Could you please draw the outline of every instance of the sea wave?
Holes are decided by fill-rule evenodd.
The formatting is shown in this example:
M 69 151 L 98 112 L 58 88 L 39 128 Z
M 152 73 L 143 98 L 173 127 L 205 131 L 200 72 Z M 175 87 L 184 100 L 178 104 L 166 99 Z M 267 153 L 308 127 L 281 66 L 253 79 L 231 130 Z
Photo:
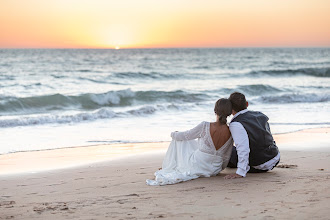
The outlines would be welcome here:
M 258 101 L 260 101 L 264 103 L 306 103 L 325 102 L 329 102 L 330 100 L 330 94 L 316 94 L 312 93 L 304 94 L 293 93 L 291 94 L 285 94 L 274 96 L 262 96 L 258 98 Z
M 116 114 L 112 111 L 108 109 L 102 109 L 92 112 L 84 112 L 75 114 L 67 115 L 30 115 L 5 119 L 0 119 L 0 127 L 6 127 L 27 126 L 31 125 L 50 124 L 55 123 L 62 124 L 66 124 L 84 121 L 90 121 L 98 119 L 107 118 L 111 118 L 115 117 Z
M 275 94 L 276 93 L 281 92 L 284 90 L 265 84 L 253 84 L 251 85 L 246 85 L 238 86 L 236 90 L 241 92 L 245 94 L 246 93 L 250 95 L 259 95 L 267 93 Z
M 323 68 L 305 68 L 291 69 L 265 70 L 251 71 L 248 75 L 256 76 L 257 75 L 270 75 L 274 76 L 285 75 L 291 76 L 298 75 L 306 75 L 318 77 L 330 77 L 330 67 L 325 67 Z
M 54 94 L 41 96 L 21 97 L 5 96 L 1 95 L 0 100 L 0 116 L 33 114 L 48 113 L 58 111 L 65 111 L 69 110 L 86 111 L 97 110 L 107 106 L 115 109 L 129 107 L 134 107 L 144 105 L 171 104 L 181 104 L 192 103 L 194 104 L 212 101 L 219 97 L 228 97 L 231 93 L 236 91 L 241 92 L 259 102 L 272 103 L 301 102 L 325 102 L 330 101 L 330 97 L 326 92 L 314 94 L 312 93 L 295 93 L 288 88 L 284 89 L 265 84 L 253 84 L 251 85 L 242 85 L 232 88 L 221 88 L 213 90 L 195 91 L 185 91 L 181 90 L 169 91 L 158 91 L 154 90 L 138 91 L 133 91 L 129 89 L 113 91 L 109 91 L 104 93 L 88 93 L 77 95 Z M 153 111 L 150 109 L 144 109 L 147 111 Z
M 184 77 L 182 74 L 172 74 L 168 73 L 152 72 L 117 72 L 112 74 L 108 77 L 112 79 L 114 77 L 122 79 L 129 79 L 133 78 L 142 79 L 149 79 L 153 80 L 154 79 L 178 79 Z
M 103 107 L 124 107 L 144 104 L 161 103 L 190 103 L 207 99 L 207 95 L 199 92 L 193 93 L 180 90 L 172 91 L 156 91 L 152 90 L 146 91 L 132 91 L 130 88 L 125 90 L 111 91 L 104 93 L 88 93 L 75 96 L 56 94 L 42 96 L 26 97 L 2 97 L 0 101 L 0 115 L 4 115 L 9 112 L 14 113 L 42 112 L 46 111 L 76 109 L 94 110 Z
M 217 95 L 218 96 L 229 97 L 230 94 L 234 92 L 240 92 L 246 95 L 247 96 L 258 96 L 268 94 L 276 95 L 282 92 L 289 91 L 287 90 L 278 88 L 270 85 L 264 84 L 253 84 L 251 85 L 243 85 L 237 86 L 233 88 L 223 88 L 214 90 L 210 90 L 204 91 L 211 97 L 213 93 L 213 96 Z
M 78 123 L 88 121 L 93 121 L 101 119 L 121 118 L 125 118 L 133 116 L 139 117 L 143 117 L 151 115 L 158 111 L 171 110 L 174 108 L 177 110 L 185 110 L 193 108 L 191 105 L 178 105 L 168 104 L 166 105 L 142 106 L 132 109 L 123 111 L 119 111 L 115 112 L 111 108 L 107 107 L 101 108 L 97 110 L 92 111 L 69 113 L 38 114 L 19 116 L 12 116 L 0 118 L 0 127 L 4 128 L 6 127 L 29 126 L 48 124 L 67 124 Z
M 208 78 L 219 77 L 219 75 L 224 76 L 232 77 L 236 78 L 240 76 L 260 76 L 267 75 L 274 76 L 289 75 L 287 76 L 305 75 L 319 77 L 330 77 L 330 67 L 306 67 L 300 68 L 275 69 L 268 69 L 252 70 L 248 68 L 246 69 L 235 70 L 231 69 L 220 69 L 214 72 L 214 74 L 208 74 L 201 72 L 202 73 L 183 72 L 179 74 L 170 73 L 152 72 L 121 72 L 113 73 L 107 77 L 110 79 L 118 78 L 121 79 L 132 79 L 155 80 L 172 80 L 187 79 L 191 78 L 196 79 L 203 79 Z M 198 66 L 198 69 L 207 69 L 212 68 L 205 66 Z M 192 67 L 193 69 L 197 69 L 197 67 Z

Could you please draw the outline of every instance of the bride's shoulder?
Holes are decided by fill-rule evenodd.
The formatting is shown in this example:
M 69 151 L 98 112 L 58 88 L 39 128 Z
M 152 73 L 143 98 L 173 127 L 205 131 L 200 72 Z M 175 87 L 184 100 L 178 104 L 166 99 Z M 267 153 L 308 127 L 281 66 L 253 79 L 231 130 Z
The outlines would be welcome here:
M 203 121 L 199 124 L 203 126 L 203 127 L 208 126 L 212 123 L 211 122 Z
M 198 128 L 204 130 L 210 126 L 210 122 L 204 121 L 203 121 L 199 123 L 196 128 Z

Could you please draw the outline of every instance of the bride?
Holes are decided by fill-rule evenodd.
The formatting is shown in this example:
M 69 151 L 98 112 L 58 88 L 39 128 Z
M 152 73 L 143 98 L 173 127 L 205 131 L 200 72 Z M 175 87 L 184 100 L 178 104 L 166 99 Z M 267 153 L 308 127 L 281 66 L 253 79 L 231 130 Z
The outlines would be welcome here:
M 214 111 L 216 115 L 216 122 L 202 122 L 198 125 L 190 130 L 182 132 L 172 132 L 171 135 L 172 139 L 164 159 L 161 169 L 155 172 L 155 180 L 146 179 L 146 185 L 162 185 L 173 184 L 194 179 L 201 177 L 206 177 L 215 176 L 227 166 L 230 158 L 233 145 L 233 140 L 227 124 L 227 118 L 232 112 L 231 102 L 227 99 L 222 98 L 215 103 Z

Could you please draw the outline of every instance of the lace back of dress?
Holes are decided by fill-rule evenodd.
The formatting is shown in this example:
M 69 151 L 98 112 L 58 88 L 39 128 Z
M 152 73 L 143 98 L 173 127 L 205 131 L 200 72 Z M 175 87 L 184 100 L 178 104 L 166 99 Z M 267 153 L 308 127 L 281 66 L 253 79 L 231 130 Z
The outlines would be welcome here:
M 209 133 L 210 123 L 208 122 L 204 122 L 203 130 L 201 134 L 202 145 L 201 143 L 200 148 L 200 150 L 205 153 L 211 154 L 215 154 L 216 151 L 214 147 L 213 142 L 211 138 Z

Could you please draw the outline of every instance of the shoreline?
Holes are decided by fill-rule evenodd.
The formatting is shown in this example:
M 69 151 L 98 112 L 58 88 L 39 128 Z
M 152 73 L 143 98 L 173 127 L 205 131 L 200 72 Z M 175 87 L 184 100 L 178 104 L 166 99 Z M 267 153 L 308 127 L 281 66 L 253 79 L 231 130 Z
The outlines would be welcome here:
M 98 144 L 75 146 L 70 146 L 58 148 L 42 149 L 37 150 L 19 151 L 11 152 L 0 154 L 0 157 L 4 155 L 6 155 L 20 153 L 36 152 L 43 151 L 49 151 L 62 149 L 79 148 L 89 147 L 102 146 L 106 145 L 109 146 L 123 145 L 136 144 L 145 144 L 166 143 L 170 143 L 170 141 L 142 141 L 140 142 L 120 142 L 110 143 Z M 326 132 L 330 132 L 330 127 L 319 127 L 315 128 L 301 129 L 300 130 L 285 132 L 281 133 L 277 133 L 273 134 L 274 138 L 274 140 L 276 136 L 280 136 L 285 135 L 298 133 L 302 132 L 315 131 Z
M 51 170 L 58 170 L 86 166 L 97 163 L 123 159 L 140 155 L 153 154 L 163 154 L 165 153 L 170 142 L 150 142 L 146 143 L 107 144 L 103 144 L 87 146 L 78 146 L 46 150 L 18 152 L 0 155 L 0 177 L 4 175 L 16 175 L 50 171 Z M 330 152 L 330 128 L 312 128 L 290 133 L 276 134 L 275 133 L 274 138 L 280 150 L 295 151 L 303 151 Z
M 21 151 L 10 152 L 2 154 L 0 154 L 0 156 L 13 154 L 20 153 L 38 152 L 43 151 L 48 151 L 64 149 L 79 148 L 93 147 L 102 146 L 109 146 L 126 145 L 131 145 L 148 144 L 152 144 L 161 143 L 159 144 L 166 143 L 170 143 L 170 141 L 152 141 L 148 142 L 117 142 L 113 143 L 97 144 L 90 145 L 72 146 L 58 148 L 42 149 L 35 150 Z

